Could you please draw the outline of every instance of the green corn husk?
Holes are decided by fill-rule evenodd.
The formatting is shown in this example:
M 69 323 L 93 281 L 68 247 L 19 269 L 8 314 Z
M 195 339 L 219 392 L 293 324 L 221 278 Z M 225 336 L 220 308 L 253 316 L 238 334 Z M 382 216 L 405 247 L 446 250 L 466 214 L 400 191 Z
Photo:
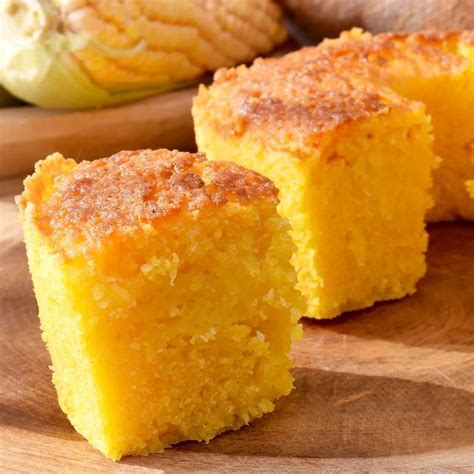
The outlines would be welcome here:
M 0 35 L 0 47 L 5 53 L 0 61 L 0 70 L 2 74 L 2 85 L 5 90 L 5 96 L 16 97 L 26 102 L 47 108 L 60 109 L 85 109 L 128 102 L 188 84 L 188 81 L 139 89 L 109 91 L 93 82 L 73 59 L 70 53 L 84 45 L 87 35 L 66 35 L 48 29 L 55 11 L 46 3 L 38 3 L 35 7 L 24 4 L 24 8 L 31 8 L 30 16 L 24 13 L 20 15 L 18 10 L 12 9 L 12 5 L 19 3 L 12 0 L 6 0 L 0 8 L 1 26 L 4 33 Z M 37 24 L 32 24 L 33 12 L 39 12 Z

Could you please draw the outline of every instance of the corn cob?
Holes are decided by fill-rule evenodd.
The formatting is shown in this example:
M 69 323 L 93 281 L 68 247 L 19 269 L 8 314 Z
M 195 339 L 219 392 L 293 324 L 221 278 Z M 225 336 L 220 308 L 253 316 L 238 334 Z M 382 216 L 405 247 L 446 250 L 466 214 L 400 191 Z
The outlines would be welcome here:
M 3 0 L 0 7 L 0 45 L 3 57 L 0 62 L 4 85 L 11 93 L 33 104 L 55 108 L 85 108 L 122 102 L 186 84 L 209 71 L 251 60 L 258 55 L 269 52 L 287 36 L 281 21 L 281 9 L 271 0 L 79 0 Z

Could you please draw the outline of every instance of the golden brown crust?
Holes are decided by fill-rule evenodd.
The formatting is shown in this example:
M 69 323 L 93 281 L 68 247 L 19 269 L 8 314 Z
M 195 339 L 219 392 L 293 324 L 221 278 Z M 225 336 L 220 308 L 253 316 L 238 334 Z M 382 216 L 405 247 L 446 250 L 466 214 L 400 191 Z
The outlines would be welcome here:
M 29 201 L 34 204 L 36 226 L 44 233 L 60 239 L 66 235 L 99 241 L 114 232 L 156 221 L 181 211 L 196 211 L 209 206 L 222 206 L 231 201 L 245 204 L 264 197 L 277 202 L 277 190 L 271 181 L 257 173 L 230 162 L 209 162 L 201 152 L 196 154 L 163 150 L 150 150 L 124 151 L 110 157 L 90 162 L 86 161 L 71 167 L 71 160 L 66 160 L 57 154 L 40 163 L 34 175 L 25 182 L 25 192 L 16 200 L 21 209 L 25 209 Z M 58 172 L 57 177 L 47 174 L 50 169 Z M 44 183 L 55 184 L 46 192 Z
M 203 89 L 195 100 L 194 114 L 198 121 L 202 121 L 222 135 L 241 135 L 250 131 L 253 137 L 264 137 L 267 143 L 271 142 L 275 145 L 296 142 L 303 146 L 314 142 L 321 133 L 334 129 L 343 124 L 387 112 L 393 108 L 409 108 L 417 106 L 396 94 L 391 88 L 393 78 L 400 69 L 408 76 L 416 74 L 424 77 L 461 69 L 468 64 L 468 60 L 457 53 L 458 42 L 471 43 L 474 36 L 473 32 L 421 32 L 416 34 L 394 33 L 373 36 L 356 29 L 344 33 L 337 40 L 327 40 L 316 47 L 305 48 L 277 59 L 257 59 L 252 66 L 217 71 L 213 85 L 207 90 Z
M 467 64 L 466 59 L 457 54 L 458 44 L 463 43 L 470 44 L 473 40 L 473 32 L 441 31 L 423 31 L 416 33 L 383 33 L 374 36 L 356 29 L 342 33 L 339 39 L 324 41 L 318 48 L 318 54 L 322 54 L 334 61 L 337 68 L 351 72 L 352 68 L 360 69 L 377 76 L 384 73 L 390 75 L 391 69 L 395 67 L 403 67 L 408 72 L 415 72 L 423 76 L 455 71 Z

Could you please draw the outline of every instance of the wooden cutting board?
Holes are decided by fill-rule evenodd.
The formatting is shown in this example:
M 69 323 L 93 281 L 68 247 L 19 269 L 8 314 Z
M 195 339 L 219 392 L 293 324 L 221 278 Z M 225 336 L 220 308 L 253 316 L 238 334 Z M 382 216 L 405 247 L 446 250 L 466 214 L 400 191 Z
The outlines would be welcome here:
M 56 151 L 76 160 L 101 158 L 125 149 L 161 148 L 161 147 L 191 151 L 195 149 L 194 134 L 191 113 L 192 98 L 197 92 L 197 87 L 190 88 L 159 95 L 129 104 L 93 110 L 75 111 L 48 110 L 30 106 L 0 108 L 0 177 L 13 176 L 31 172 L 35 162 Z
M 279 401 L 275 412 L 238 431 L 221 435 L 208 444 L 184 443 L 163 453 L 146 457 L 127 457 L 117 464 L 107 460 L 75 432 L 59 408 L 50 378 L 48 355 L 41 340 L 36 306 L 27 269 L 22 237 L 12 196 L 20 191 L 20 180 L 0 182 L 0 270 L 0 404 L 0 469 L 25 472 L 158 471 L 273 471 L 296 472 L 309 471 L 350 472 L 395 470 L 400 471 L 447 469 L 465 472 L 474 471 L 474 224 L 437 225 L 430 229 L 429 269 L 415 296 L 351 314 L 329 322 L 304 321 L 305 337 L 294 346 L 296 388 L 290 396 Z

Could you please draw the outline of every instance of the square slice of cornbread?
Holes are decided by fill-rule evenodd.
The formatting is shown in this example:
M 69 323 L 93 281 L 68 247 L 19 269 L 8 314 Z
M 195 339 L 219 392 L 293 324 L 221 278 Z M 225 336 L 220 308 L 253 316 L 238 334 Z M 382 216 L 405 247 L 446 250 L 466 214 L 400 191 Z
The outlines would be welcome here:
M 289 262 L 292 250 L 286 221 L 277 215 L 276 189 L 268 179 L 232 163 L 207 161 L 202 154 L 144 150 L 119 153 L 109 158 L 79 164 L 56 154 L 37 164 L 35 173 L 25 181 L 25 190 L 17 200 L 21 213 L 28 258 L 38 304 L 43 338 L 51 355 L 54 382 L 61 407 L 75 428 L 95 447 L 115 461 L 125 455 L 154 453 L 183 440 L 208 440 L 225 430 L 235 429 L 274 409 L 274 401 L 292 390 L 289 353 L 291 340 L 301 332 L 297 320 L 301 309 L 300 295 L 294 288 L 296 276 Z
M 202 86 L 193 107 L 197 145 L 211 160 L 223 156 L 270 178 L 280 190 L 280 214 L 290 220 L 292 236 L 297 248 L 292 261 L 298 273 L 298 287 L 306 298 L 305 315 L 316 319 L 332 318 L 344 312 L 368 307 L 378 301 L 396 299 L 415 292 L 417 281 L 424 275 L 426 267 L 424 255 L 428 242 L 424 221 L 426 211 L 433 204 L 429 191 L 432 184 L 432 170 L 436 163 L 433 147 L 432 125 L 423 104 L 407 101 L 382 86 L 375 87 L 363 80 L 325 72 L 333 66 L 323 58 L 320 65 L 308 55 L 307 61 L 297 56 L 259 61 L 251 67 L 221 71 L 208 89 Z

